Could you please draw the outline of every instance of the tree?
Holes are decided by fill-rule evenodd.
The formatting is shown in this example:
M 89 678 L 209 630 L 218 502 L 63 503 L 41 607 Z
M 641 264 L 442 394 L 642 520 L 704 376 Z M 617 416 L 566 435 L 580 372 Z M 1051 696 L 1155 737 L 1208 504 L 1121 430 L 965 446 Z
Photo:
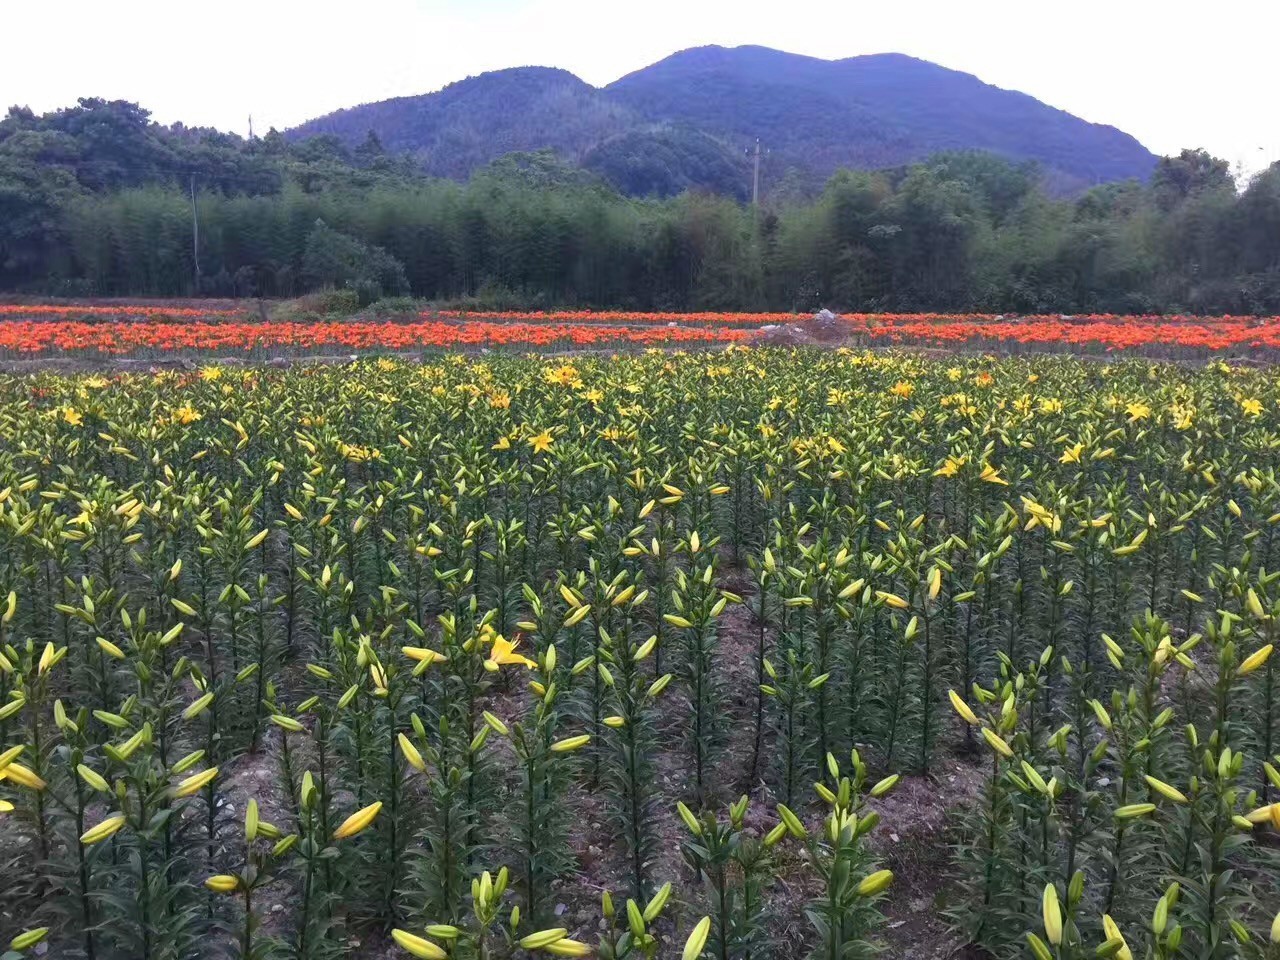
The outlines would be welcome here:
M 402 296 L 410 291 L 402 264 L 380 247 L 367 245 L 353 237 L 331 228 L 318 219 L 307 239 L 303 263 L 303 278 L 312 286 L 354 290 L 363 306 L 387 296 Z
M 365 167 L 373 165 L 376 161 L 385 156 L 385 150 L 381 140 L 375 131 L 371 129 L 362 143 L 356 147 L 353 153 L 353 158 L 358 165 Z
M 1152 192 L 1161 208 L 1167 211 L 1198 193 L 1220 190 L 1235 190 L 1228 161 L 1215 158 L 1203 149 L 1183 149 L 1178 157 L 1164 157 L 1159 160 L 1151 182 Z

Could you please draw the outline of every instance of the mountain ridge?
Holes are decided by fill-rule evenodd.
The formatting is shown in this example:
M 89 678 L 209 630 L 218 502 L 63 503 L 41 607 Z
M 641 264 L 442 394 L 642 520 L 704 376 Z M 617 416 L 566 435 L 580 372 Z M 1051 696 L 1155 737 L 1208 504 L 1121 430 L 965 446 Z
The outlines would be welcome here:
M 767 187 L 787 178 L 815 188 L 841 166 L 866 169 L 902 166 L 948 150 L 986 150 L 1014 160 L 1036 162 L 1061 192 L 1072 192 L 1099 183 L 1148 176 L 1158 159 L 1132 136 L 1111 125 L 1089 122 L 1024 93 L 990 85 L 977 76 L 900 53 L 883 53 L 829 60 L 756 46 L 707 46 L 682 50 L 598 88 L 562 68 L 529 66 L 486 72 L 451 83 L 437 91 L 344 108 L 309 121 L 285 133 L 291 140 L 326 134 L 354 146 L 373 132 L 389 150 L 410 153 L 427 173 L 461 179 L 506 153 L 549 149 L 569 161 L 594 170 L 626 193 L 667 195 L 692 188 L 744 196 L 749 175 L 744 149 L 758 137 L 770 152 L 763 175 Z

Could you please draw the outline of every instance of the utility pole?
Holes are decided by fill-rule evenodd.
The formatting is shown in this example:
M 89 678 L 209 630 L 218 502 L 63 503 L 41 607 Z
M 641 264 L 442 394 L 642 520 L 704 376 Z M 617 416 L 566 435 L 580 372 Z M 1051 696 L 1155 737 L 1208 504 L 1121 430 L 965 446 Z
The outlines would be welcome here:
M 194 295 L 199 296 L 201 272 L 199 262 L 199 239 L 198 218 L 196 202 L 195 181 L 195 173 L 190 176 L 190 193 L 192 217 L 194 271 L 195 285 Z
M 756 138 L 754 155 L 753 172 L 753 179 L 752 202 L 753 207 L 758 207 L 761 148 L 760 139 Z
M 253 115 L 249 114 L 248 119 L 248 140 L 251 141 L 254 139 L 253 128 L 253 123 L 252 116 Z

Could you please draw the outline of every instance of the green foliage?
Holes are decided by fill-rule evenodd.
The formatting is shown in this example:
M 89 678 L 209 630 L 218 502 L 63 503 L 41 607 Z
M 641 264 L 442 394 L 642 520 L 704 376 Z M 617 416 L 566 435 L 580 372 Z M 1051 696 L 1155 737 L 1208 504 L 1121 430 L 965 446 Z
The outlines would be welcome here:
M 471 310 L 574 306 L 664 309 L 812 309 L 822 305 L 853 311 L 974 310 L 997 312 L 1280 312 L 1280 167 L 1262 173 L 1237 194 L 1221 162 L 1194 150 L 1161 162 L 1149 187 L 1134 181 L 1103 184 L 1074 195 L 1037 166 L 975 151 L 951 151 L 882 172 L 836 171 L 824 186 L 790 181 L 765 194 L 763 212 L 743 205 L 750 176 L 719 141 L 680 125 L 606 137 L 577 167 L 550 151 L 487 154 L 466 184 L 429 179 L 384 135 L 380 142 L 361 129 L 354 152 L 332 134 L 288 142 L 275 133 L 255 140 L 152 123 L 137 105 L 86 100 L 80 106 L 40 117 L 18 109 L 0 123 L 0 288 L 77 295 L 200 295 L 292 297 L 327 286 L 356 292 L 360 304 L 405 293 Z M 665 199 L 637 200 L 614 193 L 613 186 Z M 198 257 L 192 229 L 192 184 L 199 227 Z
M 386 296 L 405 296 L 408 292 L 408 284 L 402 264 L 380 247 L 369 246 L 354 238 L 335 230 L 318 220 L 307 237 L 302 263 L 303 281 L 312 286 L 330 287 L 353 291 L 361 305 L 367 305 Z
M 955 864 L 935 906 L 904 890 L 893 911 L 947 911 L 966 941 L 996 957 L 1097 955 L 1219 960 L 1261 957 L 1275 912 L 1280 726 L 1274 646 L 1280 617 L 1280 375 L 1256 366 L 790 350 L 734 348 L 722 353 L 444 356 L 412 363 L 377 356 L 342 365 L 28 374 L 0 376 L 0 792 L 3 939 L 45 927 L 52 955 L 110 960 L 249 955 L 327 958 L 366 954 L 389 929 L 421 954 L 511 960 L 569 937 L 590 939 L 599 956 L 654 957 L 689 937 L 691 956 L 779 955 L 787 938 L 824 959 L 866 955 L 879 937 L 880 856 L 899 870 L 904 846 L 923 840 Z M 656 885 L 673 870 L 676 800 L 687 804 L 684 890 Z M 580 907 L 606 884 L 632 895 L 593 929 Z M 871 832 L 883 812 L 905 844 Z
M 754 835 L 743 826 L 750 799 L 744 796 L 729 806 L 727 821 L 722 822 L 706 811 L 699 819 L 681 804 L 679 810 L 691 836 L 681 844 L 682 854 L 704 889 L 711 919 L 708 947 L 712 955 L 720 960 L 769 952 L 764 903 L 773 869 L 770 850 L 782 838 L 783 830 L 764 837 Z

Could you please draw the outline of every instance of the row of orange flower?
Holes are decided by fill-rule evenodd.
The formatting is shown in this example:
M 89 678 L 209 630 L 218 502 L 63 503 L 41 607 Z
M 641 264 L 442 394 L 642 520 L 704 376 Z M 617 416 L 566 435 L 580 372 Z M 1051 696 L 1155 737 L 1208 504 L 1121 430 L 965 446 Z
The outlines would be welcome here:
M 585 324 L 665 325 L 670 324 L 700 326 L 757 326 L 795 322 L 798 318 L 795 313 L 739 312 L 653 312 L 608 310 L 502 311 L 467 311 L 443 310 L 421 313 L 420 318 L 425 319 L 435 317 L 440 319 L 497 322 Z
M 807 318 L 788 312 L 701 311 L 697 312 L 599 310 L 501 311 L 438 310 L 420 312 L 418 321 L 443 320 L 575 324 L 659 324 L 755 326 L 796 322 Z M 1025 324 L 1058 321 L 1074 327 L 1102 324 L 1162 324 L 1189 325 L 1256 324 L 1266 322 L 1258 318 L 1225 316 L 1210 318 L 1181 315 L 1142 315 L 1084 314 L 1068 317 L 1058 315 L 1017 317 L 979 312 L 947 313 L 925 312 L 921 313 L 850 313 L 840 316 L 844 322 L 861 327 L 899 326 L 905 324 L 1008 323 Z M 107 304 L 0 304 L 0 319 L 63 320 L 73 319 L 126 321 L 130 320 L 249 319 L 249 310 L 228 307 L 116 302 Z
M 408 350 L 431 347 L 733 343 L 753 338 L 761 326 L 795 320 L 780 314 L 580 312 L 435 314 L 409 322 L 358 320 L 323 322 L 248 322 L 197 308 L 158 308 L 154 315 L 142 311 L 153 308 L 111 307 L 75 308 L 102 311 L 92 320 L 25 316 L 32 308 L 0 305 L 0 352 L 12 355 L 79 353 L 118 355 L 146 352 L 250 352 L 256 350 Z M 979 314 L 859 314 L 842 317 L 845 334 L 863 343 L 990 346 L 1015 345 L 1049 348 L 1121 350 L 1160 346 L 1205 351 L 1280 349 L 1280 318 L 1204 317 L 1094 316 L 1008 319 Z
M 1197 350 L 1280 349 L 1280 317 L 1262 319 L 1229 317 L 1198 318 L 1097 317 L 1093 318 L 1041 319 L 1015 322 L 956 319 L 940 322 L 909 318 L 898 318 L 865 331 L 865 335 L 877 341 L 947 346 L 962 344 L 983 343 L 1062 347 L 1100 347 L 1111 351 L 1156 346 L 1171 346 Z
M 1267 322 L 1259 318 L 1226 316 L 1209 318 L 1183 315 L 1137 315 L 1093 314 L 1014 317 L 998 314 L 972 312 L 956 313 L 849 313 L 840 315 L 839 320 L 854 327 L 878 331 L 884 327 L 896 328 L 921 324 L 950 326 L 956 324 L 1007 324 L 1022 327 L 1039 323 L 1058 323 L 1071 327 L 1130 325 L 1182 326 L 1187 325 L 1256 325 Z M 755 326 L 803 322 L 809 318 L 792 313 L 746 312 L 700 312 L 578 311 L 445 311 L 423 312 L 420 318 L 540 323 L 593 323 Z
M 0 352 L 24 355 L 75 353 L 119 355 L 147 352 L 243 353 L 258 350 L 408 350 L 431 347 L 546 346 L 562 345 L 583 346 L 614 344 L 677 344 L 726 343 L 750 338 L 754 331 L 737 329 L 709 330 L 705 328 L 637 327 L 555 323 L 526 324 L 477 321 L 450 323 L 435 321 L 402 324 L 381 322 L 271 323 L 199 323 L 177 324 L 148 322 L 90 323 L 72 321 L 0 322 Z

